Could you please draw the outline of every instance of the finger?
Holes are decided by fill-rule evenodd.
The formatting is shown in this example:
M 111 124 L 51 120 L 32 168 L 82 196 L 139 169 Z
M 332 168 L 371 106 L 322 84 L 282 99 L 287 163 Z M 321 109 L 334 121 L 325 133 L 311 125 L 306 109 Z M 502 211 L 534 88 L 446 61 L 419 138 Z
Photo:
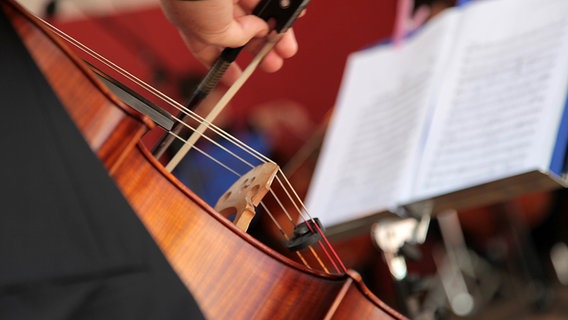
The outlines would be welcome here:
M 298 45 L 293 29 L 290 29 L 284 33 L 284 34 L 275 46 L 274 51 L 280 56 L 285 59 L 290 58 L 295 55 L 298 51 Z
M 283 64 L 285 59 L 293 56 L 297 51 L 297 46 L 295 41 L 292 41 L 292 43 L 286 43 L 286 41 L 290 41 L 293 39 L 289 39 L 284 42 L 280 48 L 278 44 L 263 58 L 259 66 L 263 70 L 271 73 L 277 71 L 281 68 Z M 254 55 L 258 54 L 262 48 L 262 47 L 266 45 L 265 41 L 261 39 L 255 39 L 247 44 L 246 49 Z
M 220 54 L 221 50 L 219 47 L 206 44 L 201 41 L 196 39 L 195 37 L 187 36 L 183 33 L 181 35 L 188 48 L 197 60 L 206 66 L 210 66 Z
M 232 63 L 229 67 L 225 72 L 221 80 L 222 83 L 229 87 L 239 78 L 242 73 L 241 69 L 236 63 Z
M 206 45 L 202 43 L 188 40 L 188 46 L 192 52 L 195 58 L 205 66 L 209 68 L 218 58 L 221 51 L 218 47 Z M 225 72 L 221 80 L 225 85 L 230 86 L 238 79 L 242 72 L 240 67 L 236 63 L 232 63 Z
M 247 15 L 246 16 L 236 17 L 231 23 L 225 32 L 217 34 L 213 34 L 207 35 L 207 38 L 202 40 L 208 43 L 224 47 L 231 47 L 235 48 L 243 46 L 251 39 L 255 37 L 264 37 L 268 32 L 268 25 L 261 19 L 255 16 Z
M 265 56 L 259 66 L 260 68 L 266 72 L 272 73 L 277 71 L 281 69 L 284 63 L 284 59 L 273 51 L 271 51 Z
M 281 56 L 277 54 L 274 49 L 269 51 L 260 63 L 259 67 L 263 70 L 270 73 L 274 72 L 278 70 L 282 67 L 284 60 Z M 250 42 L 245 47 L 247 51 L 256 56 L 266 44 L 266 41 L 263 39 L 255 39 Z

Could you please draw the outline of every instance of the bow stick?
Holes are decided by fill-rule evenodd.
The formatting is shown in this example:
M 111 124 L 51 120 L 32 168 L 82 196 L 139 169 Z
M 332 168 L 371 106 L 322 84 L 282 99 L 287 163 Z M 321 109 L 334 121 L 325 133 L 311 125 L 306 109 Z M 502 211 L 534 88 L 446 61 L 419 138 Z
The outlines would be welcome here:
M 289 29 L 311 0 L 263 0 L 253 9 L 253 14 L 273 25 L 273 29 L 267 38 L 267 42 L 243 72 L 201 124 L 167 164 L 165 169 L 172 171 L 202 134 L 253 72 L 264 57 L 273 47 L 284 33 Z M 235 60 L 244 47 L 236 48 L 225 48 L 195 90 L 186 105 L 187 109 L 194 109 L 218 84 L 227 69 Z M 153 153 L 156 158 L 160 158 L 177 136 L 185 140 L 183 132 L 185 128 L 184 123 L 178 123 L 173 128 L 168 134 L 164 135 L 154 149 Z M 186 122 L 187 118 L 182 111 L 178 116 L 182 122 Z

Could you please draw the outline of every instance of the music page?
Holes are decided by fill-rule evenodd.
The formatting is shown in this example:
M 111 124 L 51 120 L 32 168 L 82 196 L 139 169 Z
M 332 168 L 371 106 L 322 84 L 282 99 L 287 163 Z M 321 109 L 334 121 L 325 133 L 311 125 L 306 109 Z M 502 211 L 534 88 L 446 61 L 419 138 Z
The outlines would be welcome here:
M 325 226 L 330 226 L 389 209 L 395 205 L 407 182 L 424 124 L 428 103 L 437 68 L 442 58 L 450 37 L 443 30 L 453 30 L 449 26 L 454 20 L 449 18 L 430 25 L 399 47 L 394 48 L 390 45 L 378 46 L 353 54 L 349 59 L 334 112 L 306 200 L 307 208 L 311 215 L 319 217 Z
M 500 0 L 475 2 L 465 9 L 446 74 L 442 80 L 436 103 L 437 107 L 414 192 L 416 196 L 423 199 L 536 169 L 544 170 L 548 168 L 566 98 L 568 67 L 568 0 Z

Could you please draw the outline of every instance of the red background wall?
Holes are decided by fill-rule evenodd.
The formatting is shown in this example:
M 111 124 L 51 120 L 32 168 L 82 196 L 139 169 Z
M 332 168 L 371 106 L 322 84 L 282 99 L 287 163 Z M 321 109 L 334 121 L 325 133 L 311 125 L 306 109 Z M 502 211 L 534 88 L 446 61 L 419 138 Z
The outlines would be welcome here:
M 257 70 L 232 101 L 232 107 L 243 115 L 255 105 L 275 99 L 288 98 L 298 101 L 306 107 L 312 119 L 318 122 L 329 108 L 333 106 L 338 91 L 345 62 L 349 53 L 389 36 L 394 22 L 395 0 L 313 0 L 308 7 L 308 13 L 296 22 L 294 27 L 300 47 L 299 54 L 286 62 L 282 70 L 271 75 Z M 174 27 L 165 19 L 159 7 L 119 13 L 111 16 L 97 17 L 72 21 L 58 21 L 56 16 L 54 23 L 63 30 L 104 56 L 179 101 L 176 82 L 186 74 L 205 70 L 188 52 Z M 159 66 L 167 76 L 158 82 L 152 80 L 154 66 Z

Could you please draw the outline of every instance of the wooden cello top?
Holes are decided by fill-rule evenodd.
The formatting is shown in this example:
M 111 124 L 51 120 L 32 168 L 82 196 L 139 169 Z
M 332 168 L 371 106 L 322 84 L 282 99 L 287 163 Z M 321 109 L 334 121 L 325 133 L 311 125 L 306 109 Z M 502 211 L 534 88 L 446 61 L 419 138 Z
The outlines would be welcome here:
M 379 319 L 402 318 L 399 314 L 387 306 L 369 292 L 355 273 L 332 275 L 310 270 L 282 256 L 236 228 L 179 182 L 158 163 L 139 140 L 153 124 L 147 119 L 112 96 L 65 46 L 63 42 L 44 27 L 42 23 L 13 2 L 3 1 L 2 6 L 39 67 L 91 147 L 101 160 L 126 198 L 155 240 L 174 269 L 195 298 L 206 317 L 212 319 L 347 319 Z

